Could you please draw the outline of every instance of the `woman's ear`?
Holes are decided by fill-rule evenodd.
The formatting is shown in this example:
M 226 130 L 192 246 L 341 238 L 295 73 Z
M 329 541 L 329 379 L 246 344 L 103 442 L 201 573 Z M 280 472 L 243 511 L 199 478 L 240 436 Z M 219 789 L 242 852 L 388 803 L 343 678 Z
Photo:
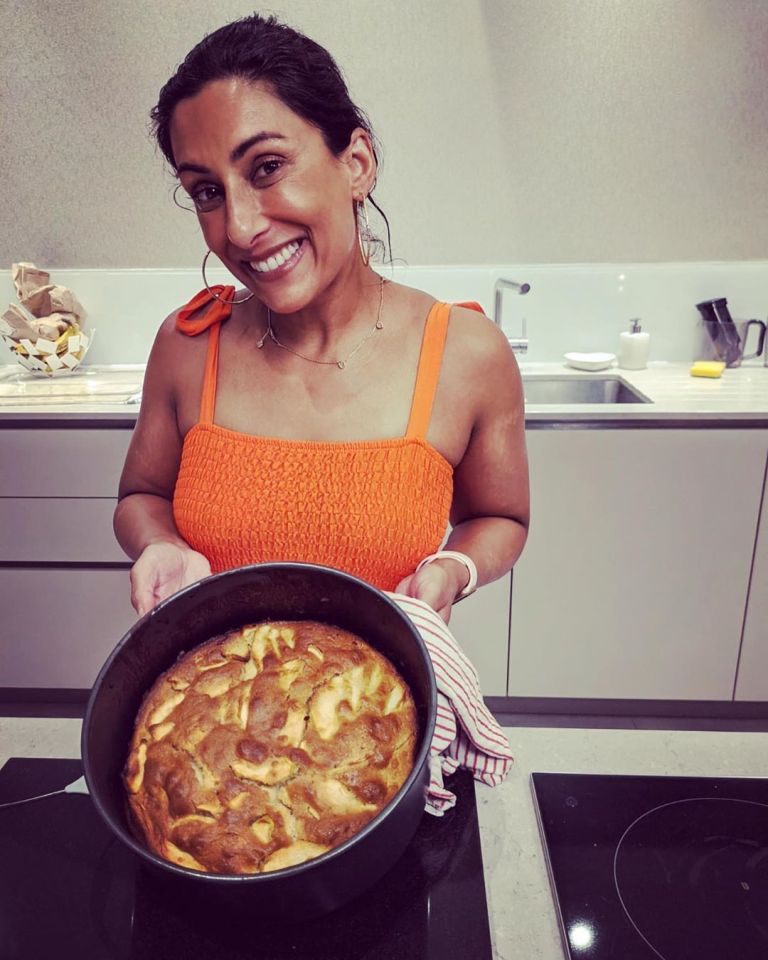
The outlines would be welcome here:
M 359 126 L 352 133 L 349 144 L 343 153 L 341 158 L 346 165 L 349 173 L 351 193 L 354 198 L 367 197 L 375 184 L 377 173 L 377 163 L 369 133 Z

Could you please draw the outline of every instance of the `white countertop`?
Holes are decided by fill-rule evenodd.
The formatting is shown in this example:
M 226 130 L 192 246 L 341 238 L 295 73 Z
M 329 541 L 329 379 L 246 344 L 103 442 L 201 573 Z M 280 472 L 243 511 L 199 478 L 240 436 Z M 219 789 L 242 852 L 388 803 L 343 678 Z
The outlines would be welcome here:
M 594 422 L 618 424 L 657 421 L 701 421 L 746 422 L 768 426 L 768 368 L 758 361 L 749 361 L 739 368 L 726 369 L 720 379 L 691 377 L 689 363 L 653 362 L 646 370 L 632 371 L 614 368 L 596 373 L 578 371 L 560 363 L 527 363 L 521 359 L 520 366 L 524 380 L 553 377 L 586 378 L 618 377 L 650 399 L 650 403 L 526 404 L 526 420 L 529 424 Z M 143 371 L 142 365 L 101 365 L 81 368 L 83 372 L 53 380 L 26 377 L 20 380 L 16 367 L 0 366 L 0 421 L 34 420 L 90 422 L 107 421 L 130 427 L 135 421 L 140 403 L 125 401 L 141 390 Z M 70 396 L 56 396 L 61 392 L 69 392 Z
M 511 774 L 501 786 L 494 788 L 477 785 L 478 808 L 493 940 L 496 960 L 554 960 L 564 957 L 531 795 L 530 776 L 532 771 L 687 776 L 766 776 L 768 749 L 768 733 L 558 728 L 506 727 L 517 760 Z M 0 718 L 0 767 L 10 756 L 79 758 L 80 720 L 68 719 Z
M 689 363 L 652 362 L 647 369 L 636 371 L 622 370 L 615 367 L 596 373 L 588 373 L 575 370 L 562 363 L 520 363 L 523 379 L 562 376 L 577 378 L 618 377 L 647 397 L 651 403 L 593 404 L 526 404 L 526 422 L 555 420 L 559 422 L 603 421 L 622 422 L 657 420 L 690 421 L 705 420 L 740 421 L 761 421 L 768 427 L 768 368 L 758 361 L 749 361 L 738 368 L 726 369 L 719 379 L 691 377 Z

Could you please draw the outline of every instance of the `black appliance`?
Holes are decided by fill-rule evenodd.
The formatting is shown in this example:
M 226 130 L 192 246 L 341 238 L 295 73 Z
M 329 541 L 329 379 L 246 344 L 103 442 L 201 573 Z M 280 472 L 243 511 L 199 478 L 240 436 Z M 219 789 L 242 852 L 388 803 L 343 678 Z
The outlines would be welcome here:
M 0 959 L 31 960 L 44 957 L 76 957 L 80 960 L 219 960 L 305 960 L 468 960 L 491 960 L 492 954 L 474 788 L 470 773 L 461 769 L 446 783 L 457 795 L 457 806 L 440 819 L 425 813 L 416 834 L 396 866 L 362 897 L 315 921 L 269 923 L 240 912 L 227 917 L 185 902 L 177 885 L 148 870 L 106 827 L 88 796 L 60 795 L 0 810 Z M 61 789 L 82 775 L 80 761 L 13 758 L 0 771 L 0 803 Z
M 549 773 L 532 773 L 532 789 L 566 956 L 575 960 L 766 960 L 768 956 L 768 779 L 589 775 Z

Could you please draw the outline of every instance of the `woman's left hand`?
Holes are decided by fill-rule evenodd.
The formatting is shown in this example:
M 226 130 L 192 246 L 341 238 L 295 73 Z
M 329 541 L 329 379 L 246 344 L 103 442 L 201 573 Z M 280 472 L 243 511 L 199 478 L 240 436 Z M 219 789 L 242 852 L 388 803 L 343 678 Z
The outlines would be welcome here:
M 457 595 L 466 584 L 467 574 L 466 567 L 454 560 L 440 560 L 428 564 L 399 582 L 394 592 L 424 601 L 436 611 L 447 624 L 449 622 L 453 603 Z

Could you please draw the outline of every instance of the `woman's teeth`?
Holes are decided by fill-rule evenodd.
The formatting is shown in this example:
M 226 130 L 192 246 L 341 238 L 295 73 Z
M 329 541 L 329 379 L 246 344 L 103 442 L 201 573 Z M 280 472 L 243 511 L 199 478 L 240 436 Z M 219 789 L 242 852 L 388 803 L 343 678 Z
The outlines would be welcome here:
M 298 251 L 300 244 L 294 241 L 288 244 L 275 254 L 263 261 L 253 261 L 249 262 L 250 267 L 257 272 L 266 273 L 273 271 L 283 264 L 288 260 Z

